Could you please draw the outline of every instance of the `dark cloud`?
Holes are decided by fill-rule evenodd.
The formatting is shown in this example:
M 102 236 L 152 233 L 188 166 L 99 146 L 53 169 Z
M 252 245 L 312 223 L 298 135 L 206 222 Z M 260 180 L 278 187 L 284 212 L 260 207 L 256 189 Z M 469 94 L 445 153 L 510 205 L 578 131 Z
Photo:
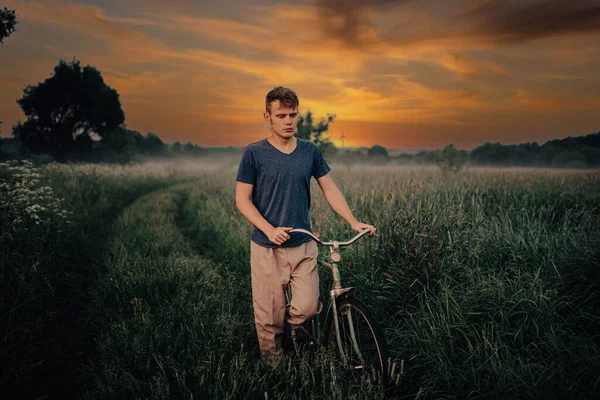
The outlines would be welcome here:
M 366 44 L 365 31 L 373 28 L 371 21 L 366 19 L 365 11 L 376 8 L 381 10 L 383 7 L 414 2 L 416 0 L 316 0 L 316 5 L 318 9 L 322 29 L 327 36 L 337 39 L 352 47 L 361 47 Z M 367 40 L 373 41 L 372 36 Z
M 549 36 L 573 33 L 600 32 L 600 1 L 595 0 L 580 0 L 510 1 L 503 0 L 485 3 L 463 14 L 462 17 L 468 22 L 472 22 L 477 25 L 473 33 L 487 36 L 500 43 L 516 43 Z
M 321 23 L 321 29 L 326 36 L 340 41 L 352 47 L 363 47 L 378 41 L 383 41 L 399 45 L 423 41 L 442 40 L 456 38 L 478 42 L 484 41 L 496 44 L 513 44 L 550 36 L 580 33 L 600 33 L 600 0 L 490 0 L 485 2 L 469 0 L 457 0 L 442 3 L 432 0 L 315 0 Z M 394 26 L 381 27 L 369 19 L 370 11 L 375 11 L 378 15 L 389 16 L 396 15 L 403 20 Z M 418 16 L 418 22 L 409 18 Z

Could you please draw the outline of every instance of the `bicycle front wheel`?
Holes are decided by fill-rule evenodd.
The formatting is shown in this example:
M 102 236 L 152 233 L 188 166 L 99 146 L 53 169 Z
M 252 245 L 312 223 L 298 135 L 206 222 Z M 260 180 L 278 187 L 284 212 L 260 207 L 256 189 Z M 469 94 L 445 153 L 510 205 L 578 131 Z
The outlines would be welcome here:
M 347 298 L 343 298 L 336 303 L 339 326 L 340 343 L 338 344 L 333 314 L 328 315 L 324 338 L 327 349 L 337 353 L 337 358 L 352 375 L 369 377 L 375 381 L 386 382 L 388 371 L 388 351 L 384 337 L 377 321 L 372 312 L 359 300 Z

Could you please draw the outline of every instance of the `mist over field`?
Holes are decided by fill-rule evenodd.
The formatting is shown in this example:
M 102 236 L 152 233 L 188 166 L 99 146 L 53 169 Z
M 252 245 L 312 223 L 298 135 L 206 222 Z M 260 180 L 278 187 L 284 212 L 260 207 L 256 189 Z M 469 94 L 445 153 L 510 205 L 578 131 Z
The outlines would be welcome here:
M 127 165 L 50 163 L 40 167 L 16 161 L 0 164 L 1 252 L 3 324 L 0 333 L 3 339 L 1 384 L 3 392 L 26 397 L 91 398 L 385 398 L 592 398 L 598 389 L 599 270 L 600 174 L 594 171 L 517 168 L 470 168 L 454 174 L 431 167 L 331 163 L 333 176 L 358 220 L 376 225 L 378 233 L 342 250 L 341 276 L 344 286 L 358 286 L 357 297 L 366 302 L 381 322 L 392 358 L 394 387 L 388 393 L 366 381 L 352 381 L 332 367 L 326 356 L 319 353 L 297 365 L 290 360 L 275 368 L 260 361 L 253 319 L 249 264 L 250 225 L 235 208 L 235 177 L 240 156 L 187 161 L 151 162 Z M 329 205 L 313 179 L 312 184 L 311 223 L 324 240 L 344 240 L 355 235 Z M 321 294 L 327 294 L 331 280 L 327 270 L 320 270 Z M 320 248 L 320 258 L 326 260 L 326 249 Z

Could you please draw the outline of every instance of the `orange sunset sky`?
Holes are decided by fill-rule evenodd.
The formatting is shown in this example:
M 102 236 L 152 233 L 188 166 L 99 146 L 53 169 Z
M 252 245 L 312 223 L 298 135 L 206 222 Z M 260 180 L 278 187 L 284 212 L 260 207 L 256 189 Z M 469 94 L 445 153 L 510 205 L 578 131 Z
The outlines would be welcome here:
M 269 135 L 262 116 L 265 94 L 279 84 L 293 89 L 300 96 L 300 113 L 311 110 L 317 119 L 333 112 L 338 115 L 331 127 L 334 143 L 341 145 L 339 137 L 344 131 L 347 146 L 370 146 L 378 144 L 391 148 L 437 148 L 449 143 L 468 149 L 488 141 L 499 141 L 505 144 L 583 135 L 600 131 L 600 0 L 493 1 L 461 0 L 438 1 L 418 0 L 309 0 L 305 1 L 231 0 L 102 0 L 92 1 L 46 0 L 7 0 L 0 5 L 17 11 L 17 30 L 0 45 L 0 112 L 2 136 L 10 136 L 11 125 L 26 118 L 16 103 L 25 84 L 36 84 L 49 77 L 60 59 L 76 58 L 99 69 L 107 84 L 118 91 L 128 127 L 144 133 L 152 131 L 166 141 L 195 142 L 202 146 L 244 146 Z

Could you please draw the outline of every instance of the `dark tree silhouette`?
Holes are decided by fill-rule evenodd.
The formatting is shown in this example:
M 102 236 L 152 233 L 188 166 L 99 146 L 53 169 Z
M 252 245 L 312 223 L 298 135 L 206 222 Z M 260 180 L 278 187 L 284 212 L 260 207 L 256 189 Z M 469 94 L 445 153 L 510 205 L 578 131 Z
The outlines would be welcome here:
M 387 157 L 389 156 L 388 152 L 386 148 L 380 145 L 375 145 L 368 149 L 368 156 L 371 157 Z
M 10 10 L 5 7 L 0 11 L 0 44 L 3 44 L 3 39 L 9 36 L 16 30 L 15 26 L 17 23 L 15 12 L 14 10 Z M 0 119 L 0 125 L 4 122 Z
M 19 122 L 13 129 L 13 135 L 19 138 L 27 149 L 36 152 L 47 152 L 59 159 L 69 158 L 70 153 L 87 151 L 92 147 L 93 141 L 89 134 L 94 133 L 101 137 L 114 130 L 124 121 L 125 117 L 116 91 L 105 84 L 99 70 L 89 65 L 82 68 L 79 61 L 74 58 L 70 63 L 61 60 L 54 70 L 54 75 L 35 86 L 26 85 L 23 97 L 17 101 L 28 119 L 23 124 Z
M 149 131 L 146 136 L 140 144 L 140 148 L 142 153 L 150 155 L 162 155 L 166 153 L 167 146 L 164 143 L 159 136 Z
M 100 149 L 102 153 L 102 158 L 106 161 L 127 162 L 133 159 L 139 151 L 139 148 L 144 139 L 143 135 L 138 131 L 127 129 L 123 124 L 112 131 L 105 134 L 100 142 Z
M 454 144 L 447 144 L 438 155 L 436 162 L 443 172 L 456 172 L 463 168 L 468 161 L 469 153 L 465 150 L 460 150 L 455 147 Z
M 179 141 L 175 141 L 172 146 L 172 153 L 176 154 L 180 154 L 182 151 L 182 147 L 180 142 Z
M 305 116 L 300 115 L 297 127 L 297 132 L 296 134 L 297 138 L 308 140 L 313 142 L 320 148 L 323 153 L 331 153 L 337 150 L 332 142 L 324 135 L 329 129 L 329 124 L 333 122 L 336 116 L 335 114 L 328 114 L 326 119 L 322 118 L 317 125 L 313 125 L 313 120 L 311 111 L 309 110 Z
M 207 149 L 203 148 L 196 144 L 191 143 L 193 142 L 189 142 L 184 145 L 183 146 L 183 153 L 188 156 L 198 157 L 207 154 Z
M 0 44 L 3 44 L 3 39 L 9 36 L 16 31 L 15 25 L 16 27 L 17 21 L 15 11 L 4 7 L 0 12 Z
M 529 142 L 516 145 L 503 145 L 499 142 L 495 143 L 486 142 L 472 150 L 470 154 L 470 162 L 475 165 L 508 165 L 531 166 L 560 167 L 600 167 L 600 132 L 584 136 L 572 137 L 550 140 L 540 146 L 537 142 Z

